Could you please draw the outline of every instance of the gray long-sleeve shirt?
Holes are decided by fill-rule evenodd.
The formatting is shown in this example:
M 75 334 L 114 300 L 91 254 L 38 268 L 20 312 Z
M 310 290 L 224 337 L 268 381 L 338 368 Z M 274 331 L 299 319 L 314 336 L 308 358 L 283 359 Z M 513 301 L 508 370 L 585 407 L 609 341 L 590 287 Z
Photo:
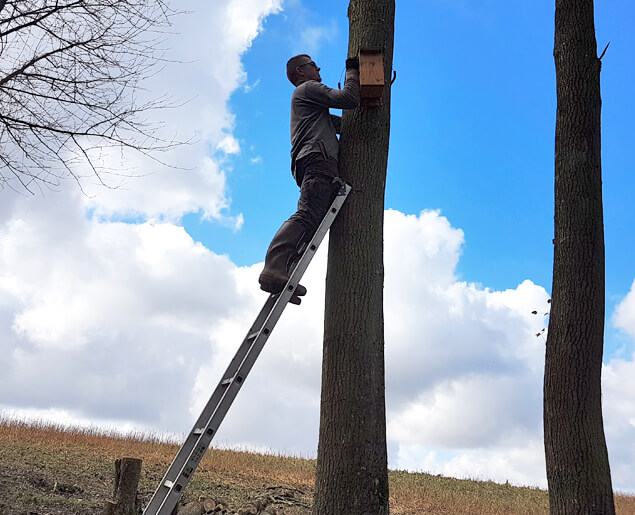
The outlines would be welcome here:
M 295 177 L 295 164 L 297 160 L 311 153 L 319 152 L 327 158 L 338 159 L 339 142 L 336 135 L 339 131 L 340 118 L 329 113 L 329 108 L 353 109 L 358 106 L 360 101 L 359 88 L 359 74 L 357 70 L 347 69 L 344 88 L 340 90 L 330 88 L 316 81 L 307 81 L 297 86 L 292 95 L 290 123 L 292 170 Z

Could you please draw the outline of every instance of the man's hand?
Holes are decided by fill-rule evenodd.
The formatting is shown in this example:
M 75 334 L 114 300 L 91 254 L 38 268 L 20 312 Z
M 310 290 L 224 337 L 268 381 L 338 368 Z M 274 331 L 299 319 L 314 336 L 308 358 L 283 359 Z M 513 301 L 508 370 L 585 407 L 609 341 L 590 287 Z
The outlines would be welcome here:
M 346 60 L 346 69 L 354 69 L 359 70 L 359 59 L 356 57 L 351 57 Z

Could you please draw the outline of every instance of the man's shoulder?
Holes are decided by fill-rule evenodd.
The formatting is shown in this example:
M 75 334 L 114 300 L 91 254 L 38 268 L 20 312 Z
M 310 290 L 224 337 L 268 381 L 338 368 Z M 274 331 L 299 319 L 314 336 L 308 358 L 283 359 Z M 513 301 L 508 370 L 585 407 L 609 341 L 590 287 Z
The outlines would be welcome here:
M 313 92 L 318 91 L 324 89 L 331 89 L 323 84 L 314 80 L 310 80 L 302 83 L 296 87 L 293 93 L 293 96 L 304 96 L 309 95 Z

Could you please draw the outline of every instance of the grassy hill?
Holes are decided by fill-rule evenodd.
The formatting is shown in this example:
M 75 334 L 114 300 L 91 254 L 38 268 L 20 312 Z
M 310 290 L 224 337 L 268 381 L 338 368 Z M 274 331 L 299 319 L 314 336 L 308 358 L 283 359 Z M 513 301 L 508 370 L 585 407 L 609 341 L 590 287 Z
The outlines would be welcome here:
M 70 515 L 99 514 L 112 493 L 114 481 L 114 459 L 122 457 L 135 457 L 144 460 L 139 493 L 146 503 L 178 450 L 178 446 L 147 434 L 124 437 L 86 429 L 71 429 L 50 425 L 0 420 L 0 515 Z M 307 515 L 311 513 L 316 461 L 300 458 L 211 449 L 206 455 L 185 492 L 183 501 L 211 498 L 225 506 L 232 514 L 256 499 L 268 498 L 278 515 Z M 419 473 L 390 471 L 390 507 L 392 515 L 447 514 L 548 514 L 548 497 L 544 490 L 495 484 L 491 482 L 461 480 Z M 619 515 L 635 514 L 635 496 L 616 496 Z

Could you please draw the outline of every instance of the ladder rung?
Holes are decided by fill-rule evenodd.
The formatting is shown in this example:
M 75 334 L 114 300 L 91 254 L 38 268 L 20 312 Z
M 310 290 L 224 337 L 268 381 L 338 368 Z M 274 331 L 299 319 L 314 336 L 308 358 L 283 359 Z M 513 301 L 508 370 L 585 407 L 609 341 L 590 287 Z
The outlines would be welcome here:
M 204 432 L 204 428 L 195 428 L 192 433 L 195 435 L 199 435 L 203 433 Z
M 253 339 L 257 337 L 259 333 L 259 330 L 248 335 L 247 339 L 249 340 Z
M 169 480 L 166 480 L 163 484 L 164 486 L 168 488 L 172 488 L 174 486 L 174 482 Z
M 227 386 L 231 384 L 233 380 L 233 378 L 227 378 L 220 382 L 222 386 Z

